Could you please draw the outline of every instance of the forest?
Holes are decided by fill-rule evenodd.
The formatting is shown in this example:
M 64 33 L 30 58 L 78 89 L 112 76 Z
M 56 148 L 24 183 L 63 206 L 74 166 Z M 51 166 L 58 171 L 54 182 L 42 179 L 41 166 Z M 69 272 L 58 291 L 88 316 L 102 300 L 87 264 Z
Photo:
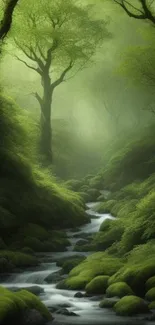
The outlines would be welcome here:
M 0 325 L 152 325 L 155 320 L 155 90 L 155 0 L 0 0 Z

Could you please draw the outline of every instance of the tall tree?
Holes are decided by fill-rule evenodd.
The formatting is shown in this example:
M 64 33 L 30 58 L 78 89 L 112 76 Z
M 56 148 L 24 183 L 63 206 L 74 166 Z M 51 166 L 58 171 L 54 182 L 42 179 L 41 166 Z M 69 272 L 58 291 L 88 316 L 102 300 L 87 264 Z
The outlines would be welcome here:
M 116 3 L 129 15 L 127 16 L 137 19 L 148 20 L 155 24 L 155 13 L 153 9 L 153 4 L 154 6 L 155 2 L 154 0 L 112 0 Z
M 33 70 L 40 76 L 43 92 L 36 91 L 34 94 L 39 104 L 41 112 L 41 151 L 48 160 L 52 161 L 52 139 L 51 116 L 51 108 L 54 90 L 64 81 L 70 71 L 69 78 L 73 77 L 76 73 L 84 68 L 95 53 L 97 46 L 103 42 L 103 38 L 107 38 L 109 35 L 106 28 L 106 23 L 100 20 L 94 19 L 92 14 L 93 10 L 93 6 L 76 5 L 77 1 L 71 0 L 36 0 L 23 0 L 19 8 L 16 22 L 14 42 L 19 51 L 16 57 L 19 61 L 23 62 L 28 68 Z
M 19 0 L 4 0 L 3 2 L 4 8 L 3 15 L 2 19 L 0 23 L 0 40 L 3 40 L 5 38 L 9 31 L 11 27 L 12 22 L 12 18 L 14 10 Z

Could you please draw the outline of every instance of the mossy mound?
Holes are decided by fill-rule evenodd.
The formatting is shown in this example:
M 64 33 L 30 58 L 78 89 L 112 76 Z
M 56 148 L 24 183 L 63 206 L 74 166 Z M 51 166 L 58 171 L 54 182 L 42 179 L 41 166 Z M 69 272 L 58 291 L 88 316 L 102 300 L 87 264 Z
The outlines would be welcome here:
M 109 213 L 111 212 L 113 207 L 114 207 L 117 202 L 116 200 L 109 200 L 105 202 L 103 202 L 95 207 L 95 211 L 99 213 Z
M 87 192 L 86 192 L 89 196 L 89 201 L 96 201 L 100 193 L 99 190 L 98 190 L 94 188 L 87 190 Z
M 153 301 L 149 304 L 149 309 L 151 310 L 155 310 L 155 300 Z
M 143 299 L 136 296 L 132 296 L 126 296 L 122 298 L 114 305 L 114 309 L 117 315 L 124 316 L 132 316 L 134 315 L 148 313 L 149 311 L 149 309 L 147 305 Z
M 115 242 L 120 241 L 124 231 L 124 229 L 125 228 L 121 227 L 120 222 L 116 221 L 113 221 L 114 225 L 108 230 L 107 228 L 107 231 L 101 231 L 97 233 L 96 234 L 93 239 L 92 244 L 96 249 L 97 250 L 104 250 L 108 248 Z
M 99 231 L 102 232 L 103 231 L 104 232 L 110 229 L 111 223 L 112 225 L 113 220 L 109 219 L 107 219 L 104 221 L 103 222 L 100 227 Z
M 132 289 L 124 282 L 120 282 L 113 284 L 108 287 L 106 291 L 107 297 L 113 297 L 117 296 L 117 297 L 121 298 L 128 295 L 132 295 L 133 293 Z
M 101 252 L 90 255 L 87 259 L 71 270 L 71 271 L 68 278 L 62 282 L 58 284 L 58 288 L 77 290 L 81 290 L 85 288 L 85 287 L 91 280 L 97 276 L 102 275 L 110 276 L 111 275 L 115 273 L 121 268 L 123 264 L 119 258 L 116 258 L 112 257 L 105 253 Z
M 88 294 L 104 294 L 106 290 L 107 289 L 109 276 L 97 276 L 86 285 L 85 289 Z
M 23 312 L 29 309 L 34 309 L 36 310 L 48 321 L 52 319 L 52 317 L 50 313 L 43 303 L 40 300 L 40 299 L 31 293 L 25 290 L 20 291 L 16 293 L 13 293 L 3 287 L 0 287 L 0 324 L 15 324 L 20 322 Z
M 155 287 L 155 276 L 154 276 L 150 278 L 146 281 L 146 282 L 145 286 L 147 291 L 150 289 Z
M 135 265 L 131 265 L 127 263 L 126 265 L 117 272 L 110 278 L 108 282 L 109 284 L 110 285 L 117 282 L 126 282 L 136 294 L 142 297 L 144 296 L 145 292 L 145 284 L 148 279 L 152 276 L 154 275 L 155 269 L 155 262 L 154 258 L 152 259 L 147 260 L 149 261 L 144 261 L 144 263 L 135 263 Z
M 146 300 L 151 301 L 155 301 L 155 287 L 153 288 L 152 288 L 147 292 L 145 296 Z
M 116 299 L 105 299 L 100 302 L 99 307 L 102 308 L 113 308 L 114 306 L 118 301 L 118 299 L 114 298 Z
M 6 266 L 7 264 L 7 263 L 11 263 L 14 267 L 18 267 L 21 268 L 35 266 L 38 264 L 37 258 L 34 256 L 19 252 L 5 251 L 0 251 L 0 261 L 6 261 Z M 1 263 L 0 268 L 0 270 L 3 266 Z
M 76 257 L 71 259 L 70 259 L 66 261 L 62 264 L 62 267 L 63 273 L 67 274 L 68 273 L 75 267 L 85 260 L 85 257 Z

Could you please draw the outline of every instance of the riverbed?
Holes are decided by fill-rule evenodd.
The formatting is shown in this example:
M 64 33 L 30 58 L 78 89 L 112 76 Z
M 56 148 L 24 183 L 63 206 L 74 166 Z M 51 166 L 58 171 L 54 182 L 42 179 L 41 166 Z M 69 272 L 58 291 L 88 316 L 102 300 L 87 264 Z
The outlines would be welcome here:
M 79 236 L 83 233 L 91 234 L 98 231 L 102 222 L 107 219 L 115 219 L 109 214 L 101 214 L 94 211 L 94 207 L 99 203 L 88 203 L 86 212 L 91 218 L 91 223 L 83 226 L 75 232 L 70 230 L 67 234 L 71 244 L 66 252 L 50 253 L 40 254 L 41 263 L 40 266 L 34 270 L 12 275 L 5 283 L 0 284 L 6 287 L 10 288 L 14 287 L 19 288 L 24 288 L 37 285 L 45 291 L 40 296 L 40 297 L 47 307 L 52 308 L 58 306 L 67 308 L 67 310 L 76 314 L 76 316 L 66 316 L 56 313 L 52 313 L 55 318 L 51 325 L 61 324 L 59 325 L 71 325 L 75 324 L 80 325 L 131 325 L 148 325 L 154 323 L 143 321 L 141 317 L 132 318 L 124 317 L 119 317 L 110 309 L 102 309 L 98 307 L 100 297 L 94 297 L 90 298 L 86 297 L 82 298 L 75 298 L 74 296 L 77 291 L 62 290 L 56 288 L 56 283 L 48 284 L 44 281 L 47 276 L 53 274 L 53 275 L 62 269 L 56 266 L 56 260 L 66 257 L 77 255 L 82 256 L 80 255 L 88 256 L 92 252 L 75 252 L 73 249 L 77 241 L 82 238 Z

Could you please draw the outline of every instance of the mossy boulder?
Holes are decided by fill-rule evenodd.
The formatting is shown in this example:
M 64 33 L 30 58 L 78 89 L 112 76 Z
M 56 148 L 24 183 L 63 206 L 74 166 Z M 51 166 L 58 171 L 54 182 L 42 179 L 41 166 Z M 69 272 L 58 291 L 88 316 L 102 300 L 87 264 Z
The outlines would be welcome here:
M 108 230 L 104 232 L 103 231 L 99 231 L 94 237 L 92 243 L 96 248 L 98 250 L 104 250 L 110 247 L 114 242 L 122 240 L 121 239 L 122 235 L 124 231 L 124 228 L 122 227 L 121 226 L 117 221 L 113 221 L 113 225 L 115 225 Z M 118 225 L 116 224 L 118 223 Z
M 40 300 L 40 299 L 31 293 L 25 290 L 20 291 L 16 293 L 11 292 L 5 288 L 4 287 L 0 287 L 0 324 L 14 324 L 22 322 L 21 320 L 24 313 L 28 311 L 29 310 L 34 309 L 38 311 L 47 321 L 51 321 L 52 317 L 50 313 L 46 307 Z
M 155 310 L 155 300 L 153 301 L 149 304 L 149 309 L 151 310 Z
M 104 202 L 105 200 L 105 196 L 106 195 L 102 194 L 98 196 L 97 201 L 100 202 Z
M 145 286 L 147 291 L 150 289 L 155 287 L 155 276 L 154 276 L 150 278 L 146 281 L 146 282 Z
M 132 289 L 124 282 L 119 282 L 111 285 L 107 288 L 106 293 L 107 297 L 113 297 L 117 296 L 117 297 L 121 298 L 128 295 L 132 295 L 133 293 Z
M 109 230 L 111 225 L 113 222 L 113 220 L 111 219 L 107 219 L 104 221 L 103 222 L 100 227 L 99 231 L 102 232 L 108 231 Z
M 155 263 L 154 258 L 152 259 L 147 261 L 143 263 L 135 263 L 135 265 L 129 264 L 124 264 L 126 265 L 122 268 L 111 277 L 108 282 L 109 284 L 110 285 L 117 282 L 126 282 L 131 288 L 135 293 L 137 295 L 142 297 L 144 296 L 146 291 L 145 286 L 146 281 L 151 277 L 154 275 L 155 269 Z
M 34 251 L 29 247 L 26 247 L 22 248 L 21 252 L 22 250 L 22 254 L 23 253 L 31 255 L 34 255 Z
M 64 262 L 62 266 L 63 273 L 67 274 L 68 273 L 75 267 L 85 260 L 85 257 L 77 257 L 75 258 L 69 259 L 69 260 Z
M 8 262 L 6 263 L 10 263 L 15 267 L 23 268 L 27 267 L 36 266 L 38 265 L 38 261 L 36 257 L 34 256 L 19 252 L 9 251 L 0 251 L 0 260 L 4 259 Z
M 119 299 L 117 298 L 115 298 L 109 299 L 106 298 L 102 300 L 99 305 L 100 308 L 113 308 L 116 303 L 117 303 Z
M 86 285 L 85 289 L 88 294 L 104 294 L 106 290 L 107 289 L 109 276 L 98 276 L 93 279 Z
M 155 287 L 153 288 L 152 288 L 147 292 L 145 296 L 146 300 L 151 301 L 155 301 Z
M 99 190 L 98 190 L 94 188 L 87 190 L 87 194 L 89 195 L 89 200 L 92 201 L 96 201 L 100 193 Z
M 144 314 L 149 312 L 149 309 L 146 303 L 143 299 L 136 296 L 130 295 L 132 296 L 126 296 L 122 298 L 114 305 L 114 309 L 117 315 L 124 316 L 131 316 L 139 314 Z
M 88 283 L 97 276 L 101 275 L 110 276 L 115 273 L 120 269 L 123 264 L 119 258 L 112 257 L 105 253 L 101 252 L 93 254 L 92 254 L 85 260 L 77 266 L 71 270 L 71 271 L 68 278 L 58 284 L 57 287 L 62 289 L 83 290 Z

